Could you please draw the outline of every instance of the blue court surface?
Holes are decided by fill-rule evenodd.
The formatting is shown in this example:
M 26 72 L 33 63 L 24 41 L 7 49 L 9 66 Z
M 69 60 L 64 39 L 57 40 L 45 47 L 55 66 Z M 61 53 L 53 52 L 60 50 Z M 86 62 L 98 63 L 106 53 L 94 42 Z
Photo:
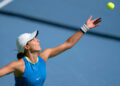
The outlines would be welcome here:
M 16 55 L 17 55 L 16 42 L 16 38 L 22 33 L 29 32 L 31 33 L 37 29 L 39 30 L 39 34 L 38 38 L 40 39 L 40 45 L 43 50 L 47 48 L 52 48 L 57 46 L 63 43 L 71 36 L 85 23 L 88 18 L 92 15 L 94 19 L 98 17 L 102 17 L 102 21 L 100 26 L 92 29 L 87 32 L 79 41 L 75 46 L 68 50 L 60 54 L 59 55 L 48 60 L 47 65 L 47 78 L 45 82 L 44 86 L 120 86 L 120 0 L 111 0 L 115 5 L 115 10 L 109 10 L 106 5 L 110 0 L 12 0 L 7 4 L 0 8 L 0 55 L 1 53 L 0 60 L 0 68 L 1 68 L 11 62 L 17 60 Z M 15 82 L 13 73 L 0 78 L 0 86 L 14 86 Z M 4 0 L 0 0 L 0 6 Z

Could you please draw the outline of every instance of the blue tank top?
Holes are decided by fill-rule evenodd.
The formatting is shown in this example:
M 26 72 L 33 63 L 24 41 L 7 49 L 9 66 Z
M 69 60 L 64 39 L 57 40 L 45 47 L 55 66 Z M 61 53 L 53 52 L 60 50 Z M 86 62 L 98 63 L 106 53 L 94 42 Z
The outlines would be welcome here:
M 43 86 L 44 82 L 46 78 L 46 64 L 44 60 L 40 57 L 38 55 L 38 59 L 37 63 L 33 64 L 30 62 L 24 57 L 23 59 L 25 63 L 25 70 L 23 76 L 18 78 L 15 77 L 15 86 Z

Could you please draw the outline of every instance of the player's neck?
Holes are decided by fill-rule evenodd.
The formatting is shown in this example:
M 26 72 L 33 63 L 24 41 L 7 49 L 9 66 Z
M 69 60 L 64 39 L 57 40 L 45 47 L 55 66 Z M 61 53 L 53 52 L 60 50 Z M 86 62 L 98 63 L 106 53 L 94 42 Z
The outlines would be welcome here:
M 30 61 L 30 62 L 34 63 L 33 64 L 37 62 L 38 58 L 38 52 L 31 53 L 27 52 L 26 55 L 26 56 Z

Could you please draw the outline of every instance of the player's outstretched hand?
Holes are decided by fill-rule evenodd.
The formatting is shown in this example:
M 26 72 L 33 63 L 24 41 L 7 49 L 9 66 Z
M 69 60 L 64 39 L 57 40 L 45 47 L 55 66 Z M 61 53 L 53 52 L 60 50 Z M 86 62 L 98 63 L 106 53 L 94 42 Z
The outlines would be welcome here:
M 101 22 L 101 18 L 100 17 L 93 20 L 91 20 L 92 18 L 92 16 L 90 16 L 86 23 L 86 24 L 89 30 L 90 29 L 100 25 L 99 23 Z

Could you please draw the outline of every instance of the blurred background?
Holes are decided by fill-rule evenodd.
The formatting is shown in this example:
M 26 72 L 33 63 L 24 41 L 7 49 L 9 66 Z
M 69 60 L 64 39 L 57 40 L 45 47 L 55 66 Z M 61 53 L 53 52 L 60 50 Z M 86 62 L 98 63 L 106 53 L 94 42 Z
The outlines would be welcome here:
M 0 8 L 0 50 L 1 54 L 0 59 L 0 68 L 1 68 L 11 62 L 17 60 L 16 55 L 17 55 L 16 42 L 16 38 L 22 33 L 26 32 L 30 33 L 38 29 L 39 30 L 39 34 L 38 38 L 40 39 L 40 43 L 42 50 L 55 47 L 63 43 L 71 36 L 78 31 L 81 26 L 85 23 L 88 18 L 92 15 L 94 19 L 98 17 L 102 17 L 102 21 L 100 26 L 90 30 L 83 36 L 75 46 L 53 58 L 49 59 L 47 63 L 47 78 L 45 82 L 44 86 L 120 86 L 120 49 L 120 12 L 120 0 L 111 0 L 115 5 L 115 10 L 109 10 L 106 5 L 110 0 L 11 0 L 13 1 L 7 0 L 0 0 L 0 5 L 3 1 L 7 1 L 11 3 L 9 3 Z M 0 78 L 0 86 L 14 86 L 15 82 L 13 73 Z

